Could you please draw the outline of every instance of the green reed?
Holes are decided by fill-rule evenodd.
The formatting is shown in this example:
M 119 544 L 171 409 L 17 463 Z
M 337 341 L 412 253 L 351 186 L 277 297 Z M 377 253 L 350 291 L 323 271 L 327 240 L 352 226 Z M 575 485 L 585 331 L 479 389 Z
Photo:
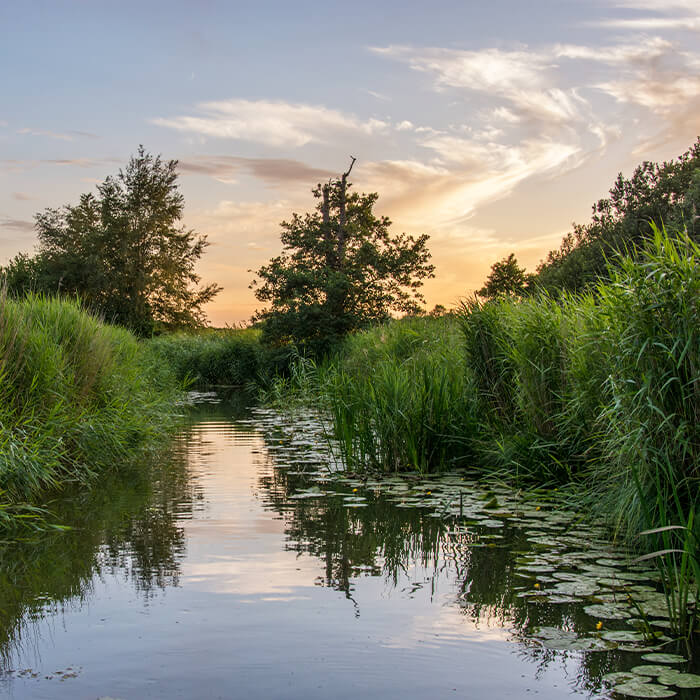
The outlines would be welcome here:
M 0 528 L 34 526 L 42 513 L 35 502 L 49 489 L 59 488 L 68 482 L 91 483 L 103 472 L 129 460 L 160 443 L 174 423 L 174 408 L 177 392 L 174 378 L 167 368 L 157 362 L 128 331 L 106 325 L 80 307 L 80 303 L 31 295 L 21 301 L 9 300 L 4 294 L 0 296 L 0 510 Z M 20 505 L 27 500 L 34 506 Z

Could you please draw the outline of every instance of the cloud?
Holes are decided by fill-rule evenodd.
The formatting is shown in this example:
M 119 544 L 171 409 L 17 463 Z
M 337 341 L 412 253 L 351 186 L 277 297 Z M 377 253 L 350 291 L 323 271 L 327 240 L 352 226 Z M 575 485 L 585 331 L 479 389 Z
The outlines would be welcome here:
M 13 192 L 12 194 L 12 198 L 18 201 L 30 201 L 35 199 L 36 198 L 26 193 L 20 192 Z
M 700 31 L 700 17 L 685 16 L 672 18 L 666 17 L 651 17 L 618 19 L 607 19 L 595 22 L 595 26 L 613 29 L 618 29 L 638 31 L 653 31 L 676 30 L 680 29 L 694 31 Z
M 700 31 L 700 7 L 696 0 L 616 0 L 612 6 L 634 11 L 647 11 L 655 13 L 647 16 L 621 17 L 610 18 L 586 23 L 590 25 L 613 29 L 619 29 L 637 31 L 654 31 L 681 30 Z
M 68 158 L 64 159 L 43 159 L 39 160 L 21 159 L 10 159 L 0 160 L 0 168 L 10 172 L 14 172 L 23 171 L 36 168 L 45 165 L 55 165 L 73 167 L 86 168 L 101 167 L 107 164 L 121 163 L 121 160 L 113 158 L 96 159 L 86 158 Z
M 425 140 L 424 145 L 440 155 L 441 163 L 427 164 L 417 161 L 385 161 L 361 164 L 362 180 L 357 182 L 362 188 L 380 192 L 379 206 L 403 225 L 448 237 L 464 229 L 464 225 L 481 205 L 507 197 L 520 183 L 530 178 L 548 176 L 577 167 L 587 155 L 578 145 L 546 140 L 527 140 L 518 145 L 485 144 L 472 139 L 449 136 L 440 136 Z
M 512 122 L 523 119 L 559 123 L 569 122 L 576 117 L 580 108 L 580 99 L 572 90 L 566 91 L 552 85 L 552 73 L 555 67 L 552 56 L 542 52 L 524 50 L 504 51 L 492 48 L 476 51 L 435 48 L 417 49 L 401 46 L 391 46 L 372 49 L 375 53 L 408 63 L 412 69 L 434 75 L 436 89 L 456 88 L 467 91 L 483 93 L 509 102 L 508 112 Z
M 13 230 L 25 232 L 33 232 L 35 227 L 34 222 L 25 220 L 6 218 L 0 219 L 0 228 L 9 230 Z
M 27 128 L 18 129 L 16 133 L 21 135 L 42 136 L 58 140 L 73 141 L 75 137 L 92 138 L 92 139 L 99 138 L 97 135 L 87 132 L 75 130 L 71 130 L 67 132 L 57 132 L 48 130 Z
M 379 92 L 367 89 L 365 92 L 376 99 L 380 100 L 381 101 L 389 101 L 392 99 L 391 98 L 384 94 Z
M 697 0 L 614 0 L 613 5 L 631 9 L 643 9 L 660 12 L 668 12 L 674 10 L 686 10 L 698 15 L 698 7 Z
M 312 142 L 326 142 L 345 132 L 359 132 L 370 136 L 390 127 L 385 121 L 374 119 L 363 121 L 353 115 L 346 115 L 337 110 L 319 106 L 279 101 L 231 99 L 222 101 L 202 103 L 197 107 L 202 116 L 182 116 L 170 118 L 159 118 L 151 120 L 153 124 L 207 137 L 251 141 L 274 147 L 300 147 Z
M 609 64 L 616 66 L 645 66 L 656 63 L 660 58 L 674 50 L 674 43 L 659 37 L 655 37 L 629 43 L 624 43 L 608 46 L 591 46 L 568 44 L 558 44 L 553 47 L 552 52 L 553 57 L 558 58 L 577 59 Z
M 297 182 L 312 185 L 316 182 L 327 180 L 338 174 L 327 170 L 312 167 L 300 161 L 289 159 L 257 158 L 250 158 L 235 156 L 215 156 L 201 155 L 179 161 L 180 171 L 212 176 L 223 182 L 233 182 L 238 174 L 243 174 L 258 178 L 273 186 L 280 186 Z

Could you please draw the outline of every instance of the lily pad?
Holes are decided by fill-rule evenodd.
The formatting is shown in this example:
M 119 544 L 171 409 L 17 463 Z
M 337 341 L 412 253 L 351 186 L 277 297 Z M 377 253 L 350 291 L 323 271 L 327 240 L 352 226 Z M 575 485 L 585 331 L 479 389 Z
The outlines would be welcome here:
M 673 674 L 673 679 L 671 684 L 680 688 L 689 689 L 700 688 L 700 675 L 689 673 L 681 673 L 677 675 Z M 660 679 L 670 677 L 664 674 L 659 677 L 660 682 L 666 682 Z
M 599 589 L 595 582 L 585 581 L 564 581 L 556 584 L 555 589 L 558 594 L 584 596 L 592 595 Z
M 687 659 L 681 655 L 665 653 L 653 653 L 649 654 L 645 654 L 642 658 L 643 660 L 660 664 L 675 664 L 687 662 Z
M 617 647 L 614 643 L 595 637 L 572 639 L 568 638 L 554 639 L 548 639 L 541 642 L 545 647 L 554 650 L 591 651 L 608 651 Z
M 641 632 L 618 630 L 604 632 L 602 635 L 603 638 L 610 641 L 623 642 L 631 642 L 644 641 L 644 636 Z M 645 660 L 652 660 L 645 657 L 641 657 Z
M 638 675 L 655 677 L 660 675 L 670 670 L 667 666 L 659 665 L 654 665 L 650 664 L 648 665 L 644 665 L 636 666 L 631 669 L 631 672 Z
M 613 693 L 640 698 L 666 698 L 675 696 L 676 692 L 663 686 L 645 682 L 634 682 L 634 681 L 614 686 Z
M 614 603 L 604 603 L 584 607 L 584 611 L 589 615 L 598 619 L 621 620 L 629 618 L 630 614 L 626 606 Z
M 641 678 L 633 672 L 614 672 L 606 674 L 601 679 L 611 685 L 616 685 L 628 682 L 633 682 L 640 683 L 645 682 L 643 677 Z M 652 677 L 648 677 L 646 682 L 650 681 Z

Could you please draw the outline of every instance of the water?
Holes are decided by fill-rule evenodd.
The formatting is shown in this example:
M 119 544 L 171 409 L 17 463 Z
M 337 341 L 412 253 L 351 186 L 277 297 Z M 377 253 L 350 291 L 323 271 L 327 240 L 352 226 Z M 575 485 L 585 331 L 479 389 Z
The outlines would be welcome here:
M 541 590 L 554 585 L 553 546 L 546 541 L 569 516 L 542 518 L 552 508 L 529 503 L 522 514 L 541 543 L 537 547 L 505 517 L 489 518 L 478 512 L 459 476 L 448 477 L 447 484 L 411 483 L 411 493 L 399 480 L 382 484 L 308 479 L 324 459 L 317 427 L 308 417 L 295 417 L 288 426 L 273 412 L 253 412 L 205 395 L 192 412 L 171 456 L 151 469 L 116 477 L 89 495 L 65 495 L 54 504 L 63 522 L 72 524 L 73 530 L 0 550 L 0 694 L 19 699 L 266 698 L 521 698 L 608 697 L 600 676 L 641 663 L 638 652 L 548 649 L 551 628 L 592 640 L 594 621 L 578 599 L 549 605 L 536 602 Z M 511 498 L 505 491 L 486 494 L 504 503 Z M 630 629 L 615 620 L 605 622 L 605 629 Z M 444 494 L 467 493 L 449 505 Z M 599 533 L 592 530 L 582 536 L 592 543 Z M 316 497 L 313 492 L 329 490 L 332 495 Z M 481 525 L 466 527 L 470 515 Z M 434 507 L 441 492 L 444 505 Z

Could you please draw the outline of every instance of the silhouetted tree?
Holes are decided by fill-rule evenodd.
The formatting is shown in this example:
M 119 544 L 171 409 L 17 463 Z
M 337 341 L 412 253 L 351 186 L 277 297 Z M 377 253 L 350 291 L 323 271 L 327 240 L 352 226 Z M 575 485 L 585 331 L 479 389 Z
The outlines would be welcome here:
M 629 179 L 619 174 L 607 197 L 594 204 L 591 221 L 586 224 L 574 224 L 573 231 L 565 236 L 559 249 L 550 252 L 545 260 L 537 268 L 536 286 L 555 293 L 563 289 L 576 291 L 608 278 L 608 265 L 614 264 L 618 252 L 633 253 L 635 249 L 642 249 L 644 239 L 652 236 L 652 223 L 659 228 L 665 225 L 670 232 L 686 229 L 693 240 L 700 241 L 700 137 L 695 144 L 677 159 L 659 164 L 647 160 L 638 166 Z
M 514 255 L 513 253 L 492 265 L 490 274 L 487 278 L 485 286 L 477 292 L 479 296 L 488 299 L 503 297 L 521 297 L 526 294 L 530 276 L 525 272 L 524 268 L 520 268 Z

